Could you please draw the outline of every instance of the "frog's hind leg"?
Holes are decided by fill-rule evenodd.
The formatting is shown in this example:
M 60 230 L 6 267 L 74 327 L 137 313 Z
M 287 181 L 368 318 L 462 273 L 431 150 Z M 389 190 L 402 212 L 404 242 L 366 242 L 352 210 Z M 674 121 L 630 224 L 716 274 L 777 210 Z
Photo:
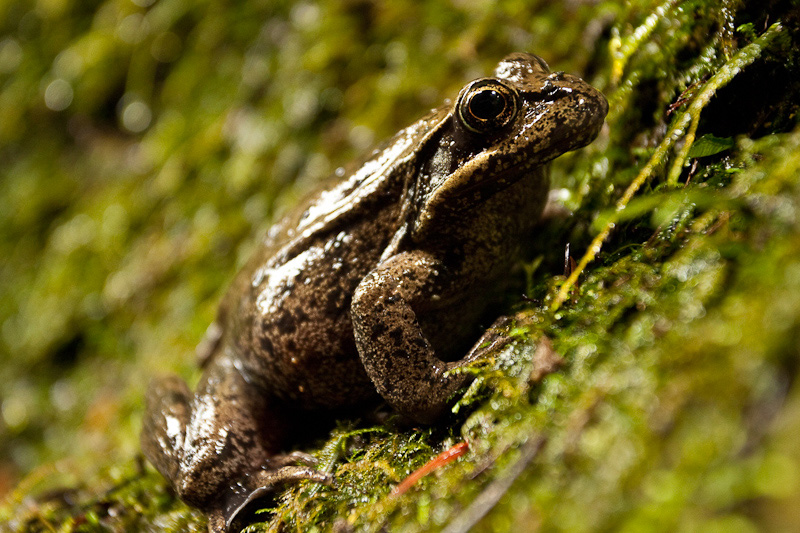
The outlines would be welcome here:
M 207 509 L 214 504 L 240 476 L 260 468 L 277 448 L 280 439 L 279 424 L 272 424 L 276 430 L 270 435 L 263 391 L 255 391 L 231 364 L 217 360 L 206 370 L 194 396 L 180 379 L 171 377 L 155 380 L 149 387 L 141 441 L 144 454 L 171 483 L 179 497 L 186 502 L 202 509 Z
M 181 379 L 170 377 L 155 380 L 149 388 L 141 441 L 144 454 L 170 482 L 181 499 L 212 514 L 211 531 L 223 531 L 244 506 L 254 498 L 274 489 L 276 484 L 306 479 L 329 483 L 329 477 L 309 467 L 285 465 L 305 459 L 302 453 L 276 457 L 284 436 L 285 421 L 280 419 L 279 410 L 272 406 L 267 392 L 246 381 L 227 357 L 217 357 L 210 362 L 193 396 Z

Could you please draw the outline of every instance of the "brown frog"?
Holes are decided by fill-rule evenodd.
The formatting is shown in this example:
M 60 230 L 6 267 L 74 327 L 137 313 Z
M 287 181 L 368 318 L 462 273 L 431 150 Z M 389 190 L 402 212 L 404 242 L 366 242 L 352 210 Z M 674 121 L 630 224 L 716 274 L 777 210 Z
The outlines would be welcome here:
M 584 146 L 596 137 L 608 109 L 603 95 L 576 76 L 550 71 L 544 61 L 535 55 L 517 53 L 502 59 L 492 76 L 467 83 L 454 103 L 448 101 L 374 150 L 356 170 L 315 194 L 273 227 L 230 287 L 206 339 L 208 350 L 203 376 L 194 394 L 175 376 L 154 381 L 149 390 L 141 442 L 145 455 L 170 482 L 183 500 L 210 513 L 210 530 L 224 531 L 243 504 L 280 483 L 309 479 L 328 484 L 330 477 L 303 464 L 304 454 L 279 455 L 292 441 L 291 425 L 302 427 L 302 413 L 375 403 L 381 398 L 412 422 L 432 423 L 447 405 L 448 398 L 466 381 L 464 373 L 450 372 L 479 358 L 484 337 L 471 351 L 464 348 L 478 339 L 474 329 L 492 288 L 519 257 L 521 244 L 532 239 L 548 193 L 547 162 L 563 153 Z

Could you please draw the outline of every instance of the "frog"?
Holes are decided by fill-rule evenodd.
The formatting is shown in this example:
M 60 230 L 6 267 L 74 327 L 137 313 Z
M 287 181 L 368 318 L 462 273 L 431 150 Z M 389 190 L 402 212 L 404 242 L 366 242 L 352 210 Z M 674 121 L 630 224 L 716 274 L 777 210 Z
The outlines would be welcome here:
M 348 171 L 338 170 L 337 175 L 270 228 L 229 288 L 203 341 L 202 375 L 194 393 L 178 376 L 157 377 L 148 387 L 141 439 L 143 454 L 169 482 L 179 498 L 209 514 L 209 531 L 230 531 L 244 506 L 284 485 L 306 480 L 331 485 L 332 476 L 317 469 L 312 456 L 290 448 L 305 425 L 315 423 L 312 414 L 346 409 L 365 410 L 382 402 L 401 417 L 415 424 L 434 424 L 446 410 L 453 395 L 471 379 L 464 369 L 480 360 L 500 337 L 494 329 L 478 330 L 488 302 L 535 235 L 549 191 L 549 162 L 563 153 L 586 146 L 598 136 L 609 107 L 602 93 L 575 75 L 551 71 L 542 57 L 516 52 L 499 61 L 492 75 L 468 82 L 459 93 L 370 152 Z

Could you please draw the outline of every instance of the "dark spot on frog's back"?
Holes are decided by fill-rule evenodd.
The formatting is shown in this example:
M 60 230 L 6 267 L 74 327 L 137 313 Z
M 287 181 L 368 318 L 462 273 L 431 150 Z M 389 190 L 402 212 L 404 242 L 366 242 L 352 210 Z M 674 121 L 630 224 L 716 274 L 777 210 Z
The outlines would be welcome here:
M 330 316 L 338 316 L 345 307 L 345 298 L 342 290 L 332 290 L 325 296 L 325 311 Z
M 289 312 L 285 311 L 281 313 L 281 316 L 275 322 L 279 332 L 282 334 L 290 334 L 294 333 L 297 327 L 295 317 Z
M 264 353 L 273 354 L 274 352 L 274 346 L 271 340 L 268 335 L 263 334 L 259 336 L 259 342 Z
M 309 320 L 309 316 L 303 308 L 298 306 L 294 310 L 294 311 L 290 316 L 293 320 L 293 326 L 299 323 L 307 322 Z

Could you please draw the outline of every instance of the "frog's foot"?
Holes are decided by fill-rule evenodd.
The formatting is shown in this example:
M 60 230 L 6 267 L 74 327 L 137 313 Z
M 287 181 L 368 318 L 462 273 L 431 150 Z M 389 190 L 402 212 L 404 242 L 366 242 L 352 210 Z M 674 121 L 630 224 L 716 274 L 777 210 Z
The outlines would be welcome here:
M 318 464 L 318 460 L 313 456 L 307 453 L 299 451 L 294 451 L 287 454 L 273 456 L 269 458 L 268 463 L 265 467 L 272 470 L 276 470 L 284 466 L 302 464 L 311 466 L 315 466 Z
M 485 359 L 498 352 L 515 340 L 510 334 L 510 330 L 517 321 L 517 317 L 501 316 L 488 328 L 465 357 L 462 359 L 448 364 L 448 370 L 469 365 L 474 362 Z
M 280 485 L 307 480 L 313 481 L 328 486 L 332 485 L 334 479 L 330 475 L 319 471 L 309 466 L 288 465 L 276 469 L 266 468 L 243 477 L 232 487 L 229 495 L 221 502 L 221 506 L 212 510 L 209 514 L 209 532 L 214 533 L 222 533 L 241 529 L 239 522 L 243 510 L 255 501 L 274 493 Z M 307 462 L 316 462 L 312 457 L 300 452 L 295 452 L 269 460 L 271 465 L 293 463 L 300 461 Z

